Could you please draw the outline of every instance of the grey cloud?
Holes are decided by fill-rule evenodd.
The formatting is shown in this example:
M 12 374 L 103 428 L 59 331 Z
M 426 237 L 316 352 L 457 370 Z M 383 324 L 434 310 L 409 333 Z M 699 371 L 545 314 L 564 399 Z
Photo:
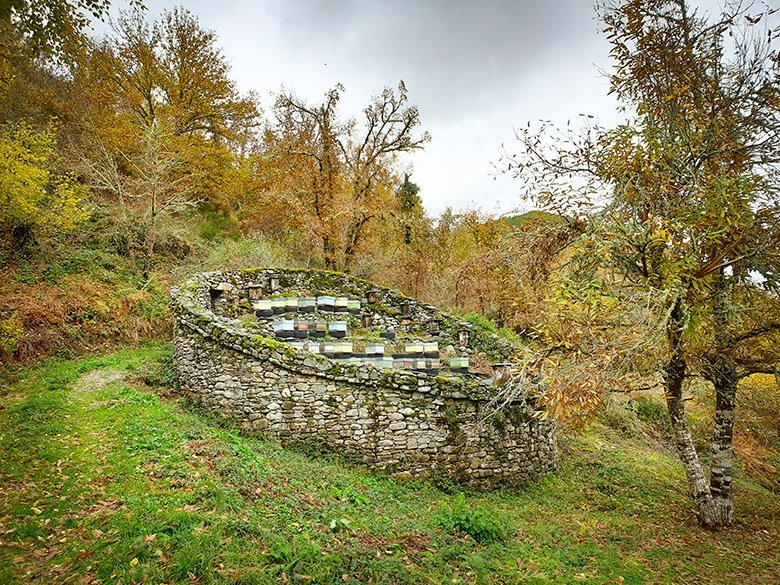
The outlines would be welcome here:
M 274 4 L 283 27 L 292 40 L 291 46 L 306 43 L 306 51 L 342 62 L 348 62 L 371 78 L 381 71 L 387 85 L 394 83 L 397 77 L 404 77 L 409 88 L 422 103 L 433 102 L 438 106 L 429 115 L 433 119 L 511 95 L 527 72 L 545 66 L 586 37 L 596 37 L 592 6 L 582 0 L 549 3 L 502 0 L 479 2 L 432 0 L 362 1 L 319 2 L 314 0 L 289 1 Z
M 585 0 L 249 0 L 146 0 L 151 15 L 180 2 L 199 17 L 202 26 L 216 30 L 242 92 L 252 90 L 266 96 L 282 86 L 313 102 L 338 81 L 348 89 L 340 105 L 344 117 L 358 117 L 371 94 L 404 79 L 412 102 L 420 107 L 423 128 L 434 137 L 428 148 L 405 161 L 415 166 L 414 180 L 421 184 L 423 201 L 430 212 L 438 213 L 448 205 L 459 208 L 478 202 L 486 209 L 511 209 L 520 202 L 514 182 L 491 176 L 491 164 L 500 158 L 502 142 L 511 146 L 514 127 L 542 118 L 563 124 L 581 113 L 595 113 L 608 123 L 617 118 L 616 108 L 596 67 L 609 68 L 608 45 L 598 32 L 591 1 Z M 702 4 L 717 9 L 717 0 L 701 0 Z

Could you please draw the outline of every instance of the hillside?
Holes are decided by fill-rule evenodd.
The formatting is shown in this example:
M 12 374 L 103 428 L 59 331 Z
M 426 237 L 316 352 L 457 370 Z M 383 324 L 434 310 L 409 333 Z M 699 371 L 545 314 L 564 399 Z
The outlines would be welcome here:
M 0 469 L 0 582 L 161 583 L 711 583 L 776 583 L 780 578 L 776 544 L 780 538 L 780 497 L 742 478 L 736 484 L 737 525 L 721 534 L 704 532 L 696 526 L 678 461 L 652 438 L 660 432 L 652 418 L 614 410 L 584 435 L 561 437 L 560 472 L 517 491 L 460 492 L 455 486 L 422 482 L 401 483 L 344 463 L 335 456 L 281 448 L 273 443 L 242 436 L 191 410 L 177 393 L 171 373 L 169 348 L 153 345 L 78 361 L 52 361 L 8 374 L 0 398 L 0 441 L 6 462 Z
M 7 0 L 0 8 L 0 584 L 257 583 L 780 583 L 780 54 L 775 47 L 780 15 L 765 2 L 730 2 L 708 9 L 683 0 L 599 0 L 578 4 L 560 27 L 552 3 L 510 2 L 492 11 L 473 1 L 453 9 L 444 2 L 355 2 L 289 11 L 290 3 L 206 2 L 164 6 L 140 0 Z M 593 56 L 587 46 L 601 50 L 610 87 L 567 59 Z M 374 472 L 323 450 L 322 444 L 366 463 Z M 530 59 L 534 47 L 546 47 L 547 59 Z M 286 275 L 317 272 L 321 282 Z M 490 210 L 532 210 L 502 217 Z M 426 479 L 433 470 L 451 479 Z
M 520 228 L 532 222 L 543 222 L 553 224 L 563 223 L 565 220 L 562 216 L 540 210 L 533 210 L 518 215 L 501 217 L 501 220 L 508 225 L 515 228 Z

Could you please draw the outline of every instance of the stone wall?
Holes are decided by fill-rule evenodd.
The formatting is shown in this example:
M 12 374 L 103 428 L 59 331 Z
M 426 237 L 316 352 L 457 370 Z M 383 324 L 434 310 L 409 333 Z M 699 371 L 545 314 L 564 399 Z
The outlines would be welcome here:
M 411 327 L 437 320 L 442 338 L 455 340 L 461 327 L 457 319 L 393 292 L 345 275 L 323 272 L 268 269 L 199 274 L 171 291 L 175 316 L 174 362 L 183 386 L 202 406 L 230 418 L 246 432 L 277 438 L 284 443 L 308 443 L 322 446 L 375 469 L 406 478 L 437 475 L 481 489 L 518 484 L 555 469 L 554 426 L 534 417 L 535 405 L 532 398 L 521 393 L 495 416 L 485 417 L 485 407 L 498 390 L 484 380 L 469 376 L 436 376 L 406 371 L 380 370 L 370 365 L 346 364 L 297 349 L 247 329 L 232 316 L 236 307 L 248 302 L 248 287 L 261 287 L 266 294 L 287 290 L 311 294 L 339 292 L 363 298 L 369 290 L 376 290 L 379 298 L 368 308 L 398 328 Z M 479 333 L 472 330 L 469 346 L 484 345 L 499 353 L 507 348 L 493 339 L 480 339 Z M 402 302 L 412 306 L 405 318 L 399 313 Z

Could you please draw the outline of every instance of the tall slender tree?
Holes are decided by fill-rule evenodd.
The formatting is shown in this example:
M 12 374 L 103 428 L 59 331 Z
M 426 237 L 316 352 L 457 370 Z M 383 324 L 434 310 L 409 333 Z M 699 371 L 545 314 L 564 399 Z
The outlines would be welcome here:
M 777 31 L 767 24 L 774 11 L 730 1 L 718 18 L 708 19 L 690 8 L 685 0 L 625 0 L 600 4 L 598 9 L 615 64 L 610 77 L 612 90 L 632 115 L 628 121 L 610 130 L 593 126 L 551 141 L 549 129 L 520 132 L 521 152 L 509 158 L 508 170 L 527 180 L 526 194 L 549 208 L 585 216 L 591 227 L 578 242 L 581 276 L 602 281 L 598 295 L 610 289 L 617 299 L 639 289 L 658 301 L 658 323 L 665 345 L 661 368 L 676 447 L 684 467 L 701 526 L 716 529 L 732 523 L 732 435 L 738 379 L 756 371 L 774 371 L 780 359 L 780 326 L 777 291 L 780 286 L 780 204 L 778 176 L 780 161 L 780 57 L 772 45 Z M 711 382 L 716 404 L 709 475 L 699 457 L 685 415 L 686 385 L 695 375 Z

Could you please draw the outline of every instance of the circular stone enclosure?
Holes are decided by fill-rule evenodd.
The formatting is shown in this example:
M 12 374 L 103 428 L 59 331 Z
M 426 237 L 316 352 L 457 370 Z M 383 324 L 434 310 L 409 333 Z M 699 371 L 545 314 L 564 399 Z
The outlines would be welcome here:
M 284 295 L 347 295 L 360 300 L 374 325 L 391 328 L 405 335 L 425 336 L 464 353 L 479 352 L 505 362 L 513 349 L 506 341 L 471 328 L 454 317 L 375 284 L 339 273 L 291 269 L 249 269 L 240 271 L 199 273 L 171 290 L 174 319 L 174 364 L 182 386 L 199 405 L 229 419 L 249 434 L 278 439 L 283 444 L 305 444 L 327 449 L 351 460 L 404 479 L 435 475 L 482 490 L 522 483 L 555 469 L 556 448 L 553 424 L 537 418 L 534 396 L 496 386 L 483 376 L 381 369 L 369 364 L 349 364 L 279 342 L 250 317 L 253 299 Z M 514 397 L 491 416 L 499 389 Z

